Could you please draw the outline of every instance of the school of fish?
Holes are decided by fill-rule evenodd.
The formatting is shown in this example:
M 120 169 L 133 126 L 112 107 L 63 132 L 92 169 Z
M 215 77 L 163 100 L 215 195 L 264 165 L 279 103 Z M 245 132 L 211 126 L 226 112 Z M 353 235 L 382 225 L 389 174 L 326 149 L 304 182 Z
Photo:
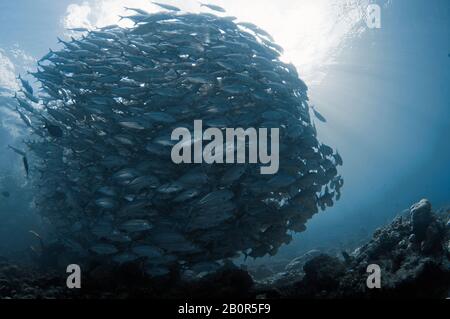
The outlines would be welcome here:
M 216 5 L 203 5 L 216 13 L 186 13 L 175 7 L 158 3 L 162 11 L 150 14 L 140 9 L 128 8 L 130 15 L 122 18 L 134 21 L 134 27 L 124 28 L 114 25 L 93 30 L 71 29 L 82 36 L 67 41 L 59 40 L 63 48 L 49 53 L 40 60 L 38 70 L 32 74 L 41 86 L 38 93 L 25 79 L 19 78 L 22 88 L 15 96 L 18 114 L 30 133 L 24 144 L 9 147 L 21 157 L 34 190 L 36 207 L 70 249 L 85 257 L 120 264 L 136 261 L 143 261 L 147 273 L 156 276 L 166 274 L 174 265 L 192 269 L 208 269 L 240 254 L 254 258 L 276 254 L 280 246 L 291 242 L 293 232 L 304 231 L 308 220 L 320 210 L 331 206 L 340 198 L 343 181 L 336 168 L 343 164 L 341 156 L 330 147 L 319 142 L 311 112 L 322 122 L 326 119 L 308 105 L 307 88 L 293 65 L 281 62 L 282 50 L 267 32 L 250 23 L 240 23 L 233 17 L 215 15 L 226 11 Z M 280 128 L 280 171 L 275 175 L 261 175 L 257 164 L 174 164 L 171 160 L 171 132 L 178 127 L 192 128 L 194 120 L 202 119 L 207 127 Z

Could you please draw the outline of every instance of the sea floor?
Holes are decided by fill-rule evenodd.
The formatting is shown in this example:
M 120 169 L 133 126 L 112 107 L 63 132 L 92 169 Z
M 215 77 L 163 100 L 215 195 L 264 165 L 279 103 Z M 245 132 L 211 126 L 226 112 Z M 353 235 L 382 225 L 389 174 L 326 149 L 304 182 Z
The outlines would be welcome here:
M 0 258 L 0 299 L 102 299 L 147 298 L 170 299 L 186 297 L 204 299 L 218 298 L 273 299 L 293 298 L 304 299 L 367 298 L 430 298 L 441 299 L 449 297 L 450 287 L 450 209 L 441 209 L 433 212 L 429 201 L 423 200 L 411 208 L 409 214 L 399 216 L 389 224 L 377 230 L 369 241 L 352 252 L 343 252 L 337 256 L 314 250 L 300 256 L 284 264 L 270 264 L 244 268 L 230 264 L 216 272 L 188 279 L 181 275 L 175 269 L 170 275 L 159 278 L 149 278 L 144 276 L 137 265 L 130 264 L 119 268 L 106 265 L 94 265 L 82 279 L 82 289 L 68 289 L 66 285 L 67 274 L 51 268 L 44 270 L 38 267 L 16 263 L 6 258 Z M 368 280 L 374 265 L 380 269 L 380 288 L 369 289 Z

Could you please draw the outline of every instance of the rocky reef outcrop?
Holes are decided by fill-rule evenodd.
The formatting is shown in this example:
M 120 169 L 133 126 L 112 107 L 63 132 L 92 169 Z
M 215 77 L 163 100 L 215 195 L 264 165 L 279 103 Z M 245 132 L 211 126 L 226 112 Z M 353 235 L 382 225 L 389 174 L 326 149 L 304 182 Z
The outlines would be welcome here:
M 377 230 L 370 241 L 350 254 L 343 252 L 341 259 L 323 254 L 310 258 L 311 253 L 298 258 L 288 265 L 285 273 L 276 275 L 262 282 L 261 289 L 267 289 L 266 294 L 283 298 L 343 298 L 347 297 L 358 298 L 402 298 L 406 297 L 431 298 L 447 298 L 450 288 L 450 231 L 449 214 L 450 210 L 444 209 L 434 213 L 429 200 L 423 200 L 412 206 L 406 215 L 397 217 L 391 224 Z M 381 289 L 368 289 L 367 282 L 369 265 L 379 265 L 381 272 Z M 291 267 L 298 261 L 303 261 L 303 267 Z M 297 279 L 297 281 L 286 284 L 286 278 Z
M 390 224 L 375 231 L 371 240 L 351 253 L 343 252 L 341 256 L 331 256 L 316 250 L 296 258 L 286 265 L 284 272 L 274 274 L 267 271 L 265 275 L 256 276 L 253 269 L 240 269 L 229 262 L 220 270 L 188 278 L 173 269 L 170 275 L 159 278 L 147 278 L 140 270 L 139 265 L 131 264 L 117 268 L 100 265 L 91 269 L 83 278 L 83 286 L 81 290 L 70 291 L 65 287 L 66 279 L 64 275 L 46 275 L 39 271 L 35 271 L 14 266 L 4 259 L 0 260 L 0 298 L 184 298 L 188 295 L 192 298 L 281 298 L 316 299 L 351 298 L 429 298 L 442 299 L 449 295 L 450 283 L 450 208 L 442 209 L 433 212 L 431 205 L 426 199 L 410 207 L 407 213 L 396 218 Z M 367 285 L 368 273 L 368 265 L 379 265 L 381 272 L 381 289 L 369 289 Z

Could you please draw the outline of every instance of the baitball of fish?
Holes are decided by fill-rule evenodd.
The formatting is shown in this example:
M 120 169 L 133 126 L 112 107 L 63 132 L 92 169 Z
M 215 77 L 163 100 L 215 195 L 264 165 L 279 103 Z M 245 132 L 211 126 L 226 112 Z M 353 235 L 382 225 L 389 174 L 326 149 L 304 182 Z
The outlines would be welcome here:
M 36 203 L 41 213 L 70 248 L 93 258 L 120 264 L 140 260 L 151 275 L 164 275 L 173 264 L 189 267 L 223 261 L 243 254 L 253 258 L 276 254 L 280 246 L 291 242 L 291 233 L 304 231 L 306 222 L 321 209 L 331 206 L 340 195 L 343 181 L 337 170 L 343 159 L 332 148 L 319 142 L 308 104 L 307 88 L 293 65 L 281 62 L 282 48 L 275 44 L 267 32 L 250 23 L 237 23 L 234 18 L 204 13 L 196 14 L 172 10 L 151 14 L 140 11 L 126 18 L 136 23 L 131 29 L 112 26 L 85 32 L 83 37 L 68 42 L 60 41 L 64 47 L 58 51 L 50 51 L 39 63 L 39 69 L 34 75 L 42 87 L 39 96 L 34 96 L 31 87 L 25 85 L 17 97 L 19 103 L 17 111 L 27 118 L 26 124 L 32 129 L 32 138 L 27 143 L 32 162 L 30 178 L 35 188 Z M 202 120 L 205 128 L 280 128 L 279 171 L 273 175 L 260 174 L 261 164 L 175 164 L 171 159 L 171 151 L 175 143 L 170 137 L 174 129 L 182 127 L 192 129 L 195 120 Z

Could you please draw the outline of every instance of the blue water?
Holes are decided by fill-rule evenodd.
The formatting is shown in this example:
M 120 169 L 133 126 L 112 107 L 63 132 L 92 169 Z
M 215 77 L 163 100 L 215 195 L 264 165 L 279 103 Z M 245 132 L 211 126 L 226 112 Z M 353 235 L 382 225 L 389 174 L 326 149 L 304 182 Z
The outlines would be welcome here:
M 436 208 L 450 203 L 450 56 L 450 1 L 432 1 L 392 1 L 389 10 L 383 10 L 381 29 L 370 30 L 360 39 L 354 40 L 338 59 L 337 65 L 330 69 L 326 80 L 310 94 L 329 119 L 329 123 L 320 127 L 319 136 L 340 150 L 345 161 L 342 173 L 346 181 L 343 198 L 335 207 L 315 217 L 310 224 L 307 232 L 300 235 L 293 245 L 285 250 L 290 253 L 319 246 L 332 246 L 349 244 L 392 219 L 396 214 L 422 198 L 429 198 Z

